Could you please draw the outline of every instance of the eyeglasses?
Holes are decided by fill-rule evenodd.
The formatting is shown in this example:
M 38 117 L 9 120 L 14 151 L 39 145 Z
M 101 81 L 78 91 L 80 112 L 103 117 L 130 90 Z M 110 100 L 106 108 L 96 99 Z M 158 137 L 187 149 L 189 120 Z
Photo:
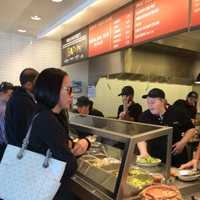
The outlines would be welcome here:
M 72 93 L 72 87 L 70 87 L 64 86 L 63 89 L 68 92 L 66 93 L 69 95 L 73 94 Z

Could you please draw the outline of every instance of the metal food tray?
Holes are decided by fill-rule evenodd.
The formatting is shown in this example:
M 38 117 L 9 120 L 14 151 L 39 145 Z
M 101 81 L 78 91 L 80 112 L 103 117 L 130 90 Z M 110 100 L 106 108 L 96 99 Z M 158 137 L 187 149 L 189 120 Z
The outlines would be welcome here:
M 78 172 L 85 176 L 86 177 L 93 180 L 98 184 L 102 186 L 106 189 L 112 192 L 114 191 L 116 180 L 117 182 L 117 175 L 114 174 L 116 173 L 114 172 L 119 171 L 120 163 L 119 164 L 115 163 L 112 163 L 108 165 L 105 165 L 101 167 L 97 167 L 93 165 L 91 161 L 98 158 L 92 155 L 86 155 L 84 156 L 79 158 L 78 161 Z M 128 183 L 126 183 L 124 189 L 124 194 L 129 197 L 137 194 L 143 189 L 146 187 L 147 186 L 145 186 L 141 188 L 137 188 L 133 186 Z M 95 176 L 95 181 L 94 179 Z

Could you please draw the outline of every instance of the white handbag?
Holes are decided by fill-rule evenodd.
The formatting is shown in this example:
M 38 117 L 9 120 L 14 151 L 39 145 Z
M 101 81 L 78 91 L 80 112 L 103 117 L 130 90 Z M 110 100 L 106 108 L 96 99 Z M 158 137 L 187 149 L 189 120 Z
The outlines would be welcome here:
M 8 144 L 7 146 L 0 165 L 0 198 L 6 200 L 52 200 L 60 186 L 60 181 L 64 172 L 67 163 L 51 158 L 51 152 L 48 148 L 46 156 L 27 150 L 28 145 L 33 122 L 38 115 L 38 113 L 33 119 L 26 136 L 24 140 L 21 148 Z

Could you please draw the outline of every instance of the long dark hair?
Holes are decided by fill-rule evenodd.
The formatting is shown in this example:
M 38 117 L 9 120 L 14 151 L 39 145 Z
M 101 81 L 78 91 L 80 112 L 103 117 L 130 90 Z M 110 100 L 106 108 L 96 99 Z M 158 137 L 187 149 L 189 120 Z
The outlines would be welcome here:
M 36 81 L 34 89 L 35 99 L 36 97 L 37 102 L 51 109 L 55 107 L 59 100 L 60 92 L 62 85 L 63 80 L 65 76 L 68 76 L 68 74 L 62 70 L 61 69 L 53 68 L 47 68 L 40 73 Z

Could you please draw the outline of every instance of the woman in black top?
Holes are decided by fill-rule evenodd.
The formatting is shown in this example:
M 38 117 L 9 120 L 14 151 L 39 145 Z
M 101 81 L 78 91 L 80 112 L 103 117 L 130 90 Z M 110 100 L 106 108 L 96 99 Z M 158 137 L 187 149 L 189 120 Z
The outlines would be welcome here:
M 68 199 L 72 199 L 69 195 L 69 191 L 70 189 L 67 183 L 70 177 L 75 173 L 77 166 L 76 160 L 76 156 L 83 154 L 87 149 L 89 145 L 87 139 L 82 139 L 75 145 L 72 150 L 73 143 L 66 132 L 66 128 L 60 123 L 58 116 L 62 109 L 66 109 L 69 108 L 72 102 L 72 91 L 71 82 L 69 77 L 66 72 L 59 69 L 51 68 L 46 69 L 40 73 L 35 84 L 35 97 L 38 103 L 37 108 L 37 113 L 40 113 L 36 118 L 33 123 L 30 139 L 30 143 L 29 148 L 33 151 L 44 154 L 49 149 L 50 149 L 54 158 L 63 161 L 67 162 L 66 168 L 64 174 L 62 178 L 62 184 L 55 198 L 61 200 Z

